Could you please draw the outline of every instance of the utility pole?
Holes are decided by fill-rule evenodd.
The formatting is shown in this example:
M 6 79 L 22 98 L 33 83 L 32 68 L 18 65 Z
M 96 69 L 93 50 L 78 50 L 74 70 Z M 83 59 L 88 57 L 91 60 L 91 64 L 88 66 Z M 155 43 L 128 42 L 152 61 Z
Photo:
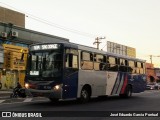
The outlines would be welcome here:
M 151 65 L 152 63 L 152 55 L 150 55 Z
M 101 42 L 100 41 L 101 39 L 105 39 L 105 37 L 96 37 L 95 40 L 96 41 L 92 44 L 97 44 L 97 49 L 99 49 L 99 45 Z
M 148 55 L 150 56 L 151 63 L 152 65 L 152 58 L 155 57 L 160 57 L 160 55 L 156 56 L 152 55 Z

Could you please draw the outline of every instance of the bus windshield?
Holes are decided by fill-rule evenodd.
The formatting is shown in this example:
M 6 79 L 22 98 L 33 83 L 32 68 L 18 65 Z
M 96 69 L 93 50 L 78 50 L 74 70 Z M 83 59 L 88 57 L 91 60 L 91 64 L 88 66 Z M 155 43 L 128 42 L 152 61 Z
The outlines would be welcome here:
M 62 67 L 62 53 L 58 52 L 60 51 L 53 50 L 50 50 L 46 51 L 33 51 L 30 53 L 29 60 L 29 66 L 30 66 L 28 70 L 29 76 L 34 76 L 38 77 L 36 76 L 43 77 L 60 77 L 62 72 L 61 73 Z

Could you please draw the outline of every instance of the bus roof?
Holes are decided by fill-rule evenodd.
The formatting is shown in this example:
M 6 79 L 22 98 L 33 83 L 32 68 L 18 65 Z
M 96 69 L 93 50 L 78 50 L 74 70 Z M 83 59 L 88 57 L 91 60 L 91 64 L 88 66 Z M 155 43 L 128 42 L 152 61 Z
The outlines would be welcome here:
M 93 47 L 82 45 L 74 43 L 68 42 L 69 43 L 64 43 L 66 47 L 73 47 L 74 44 L 74 47 L 78 47 L 78 49 L 83 50 L 90 51 L 96 53 L 103 54 L 116 57 L 122 58 L 130 60 L 134 60 L 144 62 L 146 62 L 146 60 L 144 60 L 140 59 L 127 56 L 122 55 L 109 52 L 101 50 L 99 50 Z
M 62 44 L 66 47 L 73 48 L 86 51 L 97 53 L 111 56 L 122 58 L 130 60 L 133 60 L 142 62 L 146 62 L 146 60 L 144 60 L 140 59 L 127 56 L 113 53 L 101 50 L 99 50 L 93 47 L 82 45 L 74 43 L 68 42 L 54 42 L 57 44 Z M 34 44 L 30 45 L 30 47 L 35 45 L 50 44 L 55 44 L 53 43 L 37 43 L 39 44 Z

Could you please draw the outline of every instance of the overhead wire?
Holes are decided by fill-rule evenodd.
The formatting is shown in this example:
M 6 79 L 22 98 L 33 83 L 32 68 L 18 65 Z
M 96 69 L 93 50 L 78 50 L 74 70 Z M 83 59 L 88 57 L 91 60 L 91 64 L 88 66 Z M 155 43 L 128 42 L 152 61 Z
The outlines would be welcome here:
M 88 33 L 73 29 L 60 25 L 49 21 L 38 17 L 29 13 L 26 12 L 18 9 L 12 6 L 5 3 L 0 2 L 2 4 L 15 10 L 19 12 L 21 12 L 25 14 L 26 16 L 27 17 L 31 19 L 35 20 L 48 25 L 62 30 L 74 33 L 87 37 L 95 38 L 97 35 L 95 35 Z
M 107 46 L 107 43 L 100 49 L 103 50 L 103 48 Z
M 97 35 L 92 35 L 92 34 L 80 31 L 73 29 L 68 28 L 57 24 L 51 22 L 47 20 L 37 18 L 37 17 L 30 16 L 26 16 L 29 18 L 40 22 L 48 25 L 62 30 L 74 33 L 84 36 L 89 37 L 95 38 L 96 36 Z

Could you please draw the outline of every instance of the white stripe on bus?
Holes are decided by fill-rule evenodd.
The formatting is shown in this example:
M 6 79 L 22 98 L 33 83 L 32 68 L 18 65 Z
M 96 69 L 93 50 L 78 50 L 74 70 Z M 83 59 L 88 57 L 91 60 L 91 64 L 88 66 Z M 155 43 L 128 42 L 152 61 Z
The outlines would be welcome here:
M 112 93 L 112 95 L 116 94 L 120 81 L 120 73 L 118 73 L 115 85 L 114 86 Z
M 117 94 L 120 94 L 120 92 L 122 88 L 124 81 L 124 74 L 122 74 L 122 76 L 120 84 L 118 89 Z

